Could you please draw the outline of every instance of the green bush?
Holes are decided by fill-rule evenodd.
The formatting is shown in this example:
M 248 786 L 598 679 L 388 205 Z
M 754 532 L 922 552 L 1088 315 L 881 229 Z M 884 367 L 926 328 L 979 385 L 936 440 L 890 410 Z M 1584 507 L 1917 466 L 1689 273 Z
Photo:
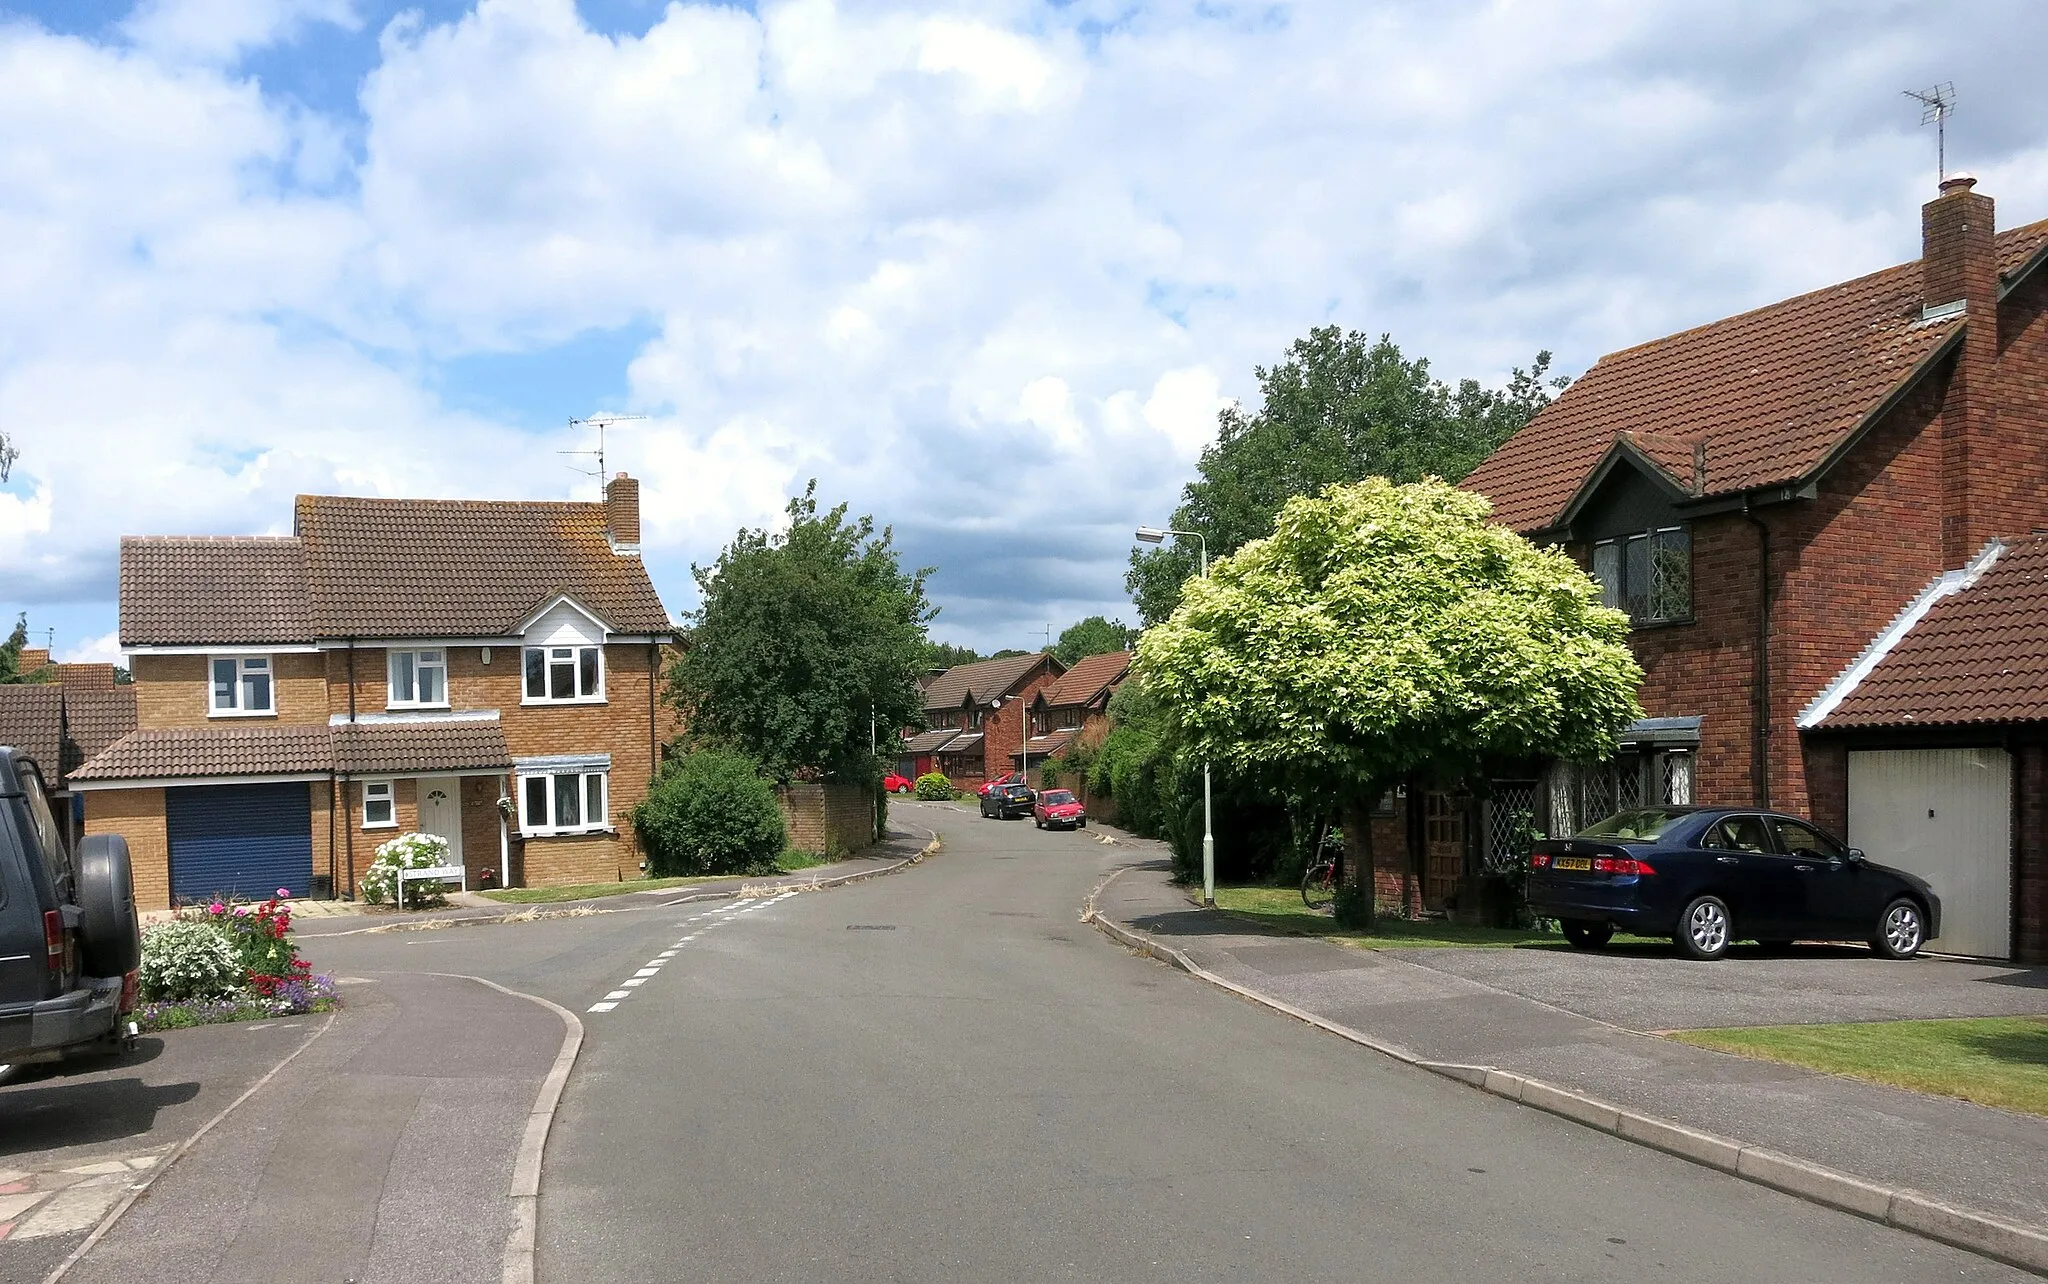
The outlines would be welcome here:
M 141 999 L 178 1001 L 221 999 L 237 993 L 244 985 L 248 974 L 234 945 L 211 922 L 176 920 L 149 927 L 143 934 L 138 980 Z
M 949 779 L 942 773 L 935 771 L 920 776 L 915 783 L 915 797 L 920 800 L 933 801 L 950 801 L 955 797 L 955 791 Z
M 386 841 L 377 848 L 375 860 L 359 881 L 357 888 L 365 901 L 381 904 L 394 899 L 399 867 L 410 870 L 432 868 L 449 864 L 449 841 L 438 835 L 410 832 Z M 407 885 L 408 904 L 399 908 L 421 908 L 445 903 L 445 892 L 438 882 L 422 880 Z
M 760 775 L 750 757 L 726 751 L 703 750 L 674 761 L 655 782 L 644 801 L 634 809 L 632 819 L 653 876 L 666 877 L 737 873 L 756 874 L 773 872 L 786 844 L 786 828 L 773 786 Z

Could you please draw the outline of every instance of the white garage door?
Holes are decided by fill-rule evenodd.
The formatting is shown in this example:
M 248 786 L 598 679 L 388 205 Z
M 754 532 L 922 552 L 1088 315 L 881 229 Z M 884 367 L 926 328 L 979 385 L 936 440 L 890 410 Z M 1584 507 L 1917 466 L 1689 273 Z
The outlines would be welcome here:
M 1990 957 L 2011 956 L 2011 766 L 2008 754 L 1995 748 L 1851 752 L 1848 756 L 1848 841 L 1877 862 L 1912 872 L 1927 880 L 1942 901 L 1941 935 L 1931 946 L 1938 951 Z

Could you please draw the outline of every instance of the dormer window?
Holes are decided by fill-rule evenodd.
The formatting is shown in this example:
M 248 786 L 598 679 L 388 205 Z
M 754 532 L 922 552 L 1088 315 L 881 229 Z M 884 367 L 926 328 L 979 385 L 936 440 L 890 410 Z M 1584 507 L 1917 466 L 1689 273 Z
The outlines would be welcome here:
M 275 715 L 275 706 L 271 659 L 266 656 L 250 657 L 217 657 L 210 661 L 210 714 L 218 717 Z
M 389 682 L 387 706 L 394 708 L 421 707 L 448 707 L 448 696 L 446 651 L 441 649 L 419 649 L 415 650 L 393 650 L 388 653 L 388 670 Z
M 603 699 L 603 659 L 601 646 L 566 646 L 528 647 L 524 649 L 525 702 L 550 702 L 599 701 Z
M 1691 582 L 1691 548 L 1688 528 L 1674 525 L 1596 542 L 1593 547 L 1593 576 L 1601 585 L 1603 604 L 1625 610 L 1636 625 L 1685 621 L 1692 617 Z

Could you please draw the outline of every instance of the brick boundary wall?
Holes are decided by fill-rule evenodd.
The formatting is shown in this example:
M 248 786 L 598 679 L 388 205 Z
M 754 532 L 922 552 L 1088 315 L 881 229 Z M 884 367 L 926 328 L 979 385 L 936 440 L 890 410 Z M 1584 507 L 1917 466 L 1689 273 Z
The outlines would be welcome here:
M 853 785 L 795 782 L 777 789 L 791 848 L 816 854 L 848 854 L 862 850 L 874 843 L 874 798 L 866 791 Z

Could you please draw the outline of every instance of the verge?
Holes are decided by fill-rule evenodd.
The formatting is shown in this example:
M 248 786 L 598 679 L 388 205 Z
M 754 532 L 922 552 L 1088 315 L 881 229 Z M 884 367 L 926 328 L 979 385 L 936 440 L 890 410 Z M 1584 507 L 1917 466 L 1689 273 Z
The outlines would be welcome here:
M 1646 1147 L 1820 1204 L 2037 1273 L 2048 1273 L 2048 1233 L 1965 1208 L 1946 1204 L 1914 1190 L 1877 1185 L 1827 1167 L 1627 1109 L 1604 1101 L 1492 1067 L 1435 1062 L 1226 979 L 1198 965 L 1183 952 L 1098 911 L 1096 902 L 1103 890 L 1130 867 L 1113 872 L 1092 890 L 1082 909 L 1082 919 L 1134 952 L 1168 963 L 1208 983 L 1401 1062 Z

